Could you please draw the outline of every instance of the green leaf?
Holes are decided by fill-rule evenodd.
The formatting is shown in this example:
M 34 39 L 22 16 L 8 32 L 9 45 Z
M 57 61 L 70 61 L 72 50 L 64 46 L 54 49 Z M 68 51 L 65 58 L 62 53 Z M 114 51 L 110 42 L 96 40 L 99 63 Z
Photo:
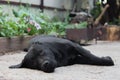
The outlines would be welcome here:
M 4 32 L 0 32 L 0 34 L 3 38 L 4 37 L 6 36 Z
M 19 17 L 19 16 L 18 12 L 13 9 L 12 11 L 15 17 Z

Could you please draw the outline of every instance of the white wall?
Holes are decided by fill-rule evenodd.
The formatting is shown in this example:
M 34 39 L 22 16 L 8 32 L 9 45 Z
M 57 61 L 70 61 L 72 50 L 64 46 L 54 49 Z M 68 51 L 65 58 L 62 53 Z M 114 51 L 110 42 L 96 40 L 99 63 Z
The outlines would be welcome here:
M 73 7 L 73 0 L 44 0 L 44 6 L 53 7 L 64 9 L 72 9 Z M 78 0 L 77 5 L 78 10 L 80 9 L 78 8 L 82 8 L 86 9 L 88 6 L 91 10 L 93 7 L 93 0 Z M 50 15 L 48 16 L 53 17 L 57 15 L 60 17 L 65 17 L 66 13 L 65 11 L 58 11 L 52 10 L 44 9 L 44 13 Z M 10 1 L 20 2 L 32 4 L 40 5 L 40 1 L 42 0 L 9 0 Z M 4 7 L 5 11 L 10 13 L 13 11 L 10 9 L 15 8 L 17 9 L 17 6 L 9 6 L 11 7 L 7 6 L 4 5 Z M 39 8 L 31 8 L 33 12 L 35 12 L 39 10 Z M 7 0 L 5 0 L 7 1 L 9 1 Z
M 40 5 L 40 0 L 4 0 L 6 1 L 10 1 L 17 2 L 21 2 L 25 3 L 34 4 Z
M 59 8 L 71 9 L 72 7 L 72 0 L 44 0 L 44 5 L 46 6 Z
M 50 18 L 56 17 L 62 20 L 66 17 L 67 13 L 67 11 L 63 11 L 51 10 L 53 11 L 49 10 L 46 9 L 45 11 L 44 9 L 44 13 L 48 15 L 49 15 Z
M 72 7 L 72 0 L 44 0 L 44 5 L 46 6 L 60 8 L 71 9 Z M 20 2 L 32 4 L 40 5 L 41 0 L 4 0 L 7 1 Z
M 72 0 L 44 0 L 44 6 L 53 7 L 63 9 L 72 9 Z M 65 17 L 66 14 L 65 11 L 58 11 L 52 10 L 44 9 L 44 13 L 50 16 L 51 18 L 58 15 L 58 17 L 63 17 L 61 18 Z M 34 4 L 40 5 L 40 1 L 42 0 L 9 0 L 10 1 L 17 2 L 21 2 L 25 3 Z M 17 9 L 17 6 L 11 6 L 3 5 L 5 12 L 9 12 L 11 14 L 12 13 L 12 9 L 14 8 Z M 38 10 L 39 8 L 31 8 L 33 12 L 39 11 Z M 7 1 L 9 1 L 7 0 L 5 0 Z
M 93 0 L 88 0 L 89 2 L 90 9 L 92 9 L 94 6 L 93 2 L 95 1 Z
M 72 10 L 73 3 L 72 5 L 72 0 L 44 0 L 44 6 L 53 7 L 64 9 L 70 10 L 71 8 Z M 67 12 L 68 11 L 64 11 L 52 10 L 44 9 L 44 13 L 48 15 L 50 15 L 51 18 L 55 16 L 62 18 L 62 19 L 66 16 Z
M 19 7 L 18 6 L 10 5 L 0 5 L 2 7 L 3 11 L 11 16 L 13 16 L 12 9 L 18 10 Z M 39 10 L 38 8 L 32 8 L 31 6 L 30 11 L 33 13 L 38 14 Z

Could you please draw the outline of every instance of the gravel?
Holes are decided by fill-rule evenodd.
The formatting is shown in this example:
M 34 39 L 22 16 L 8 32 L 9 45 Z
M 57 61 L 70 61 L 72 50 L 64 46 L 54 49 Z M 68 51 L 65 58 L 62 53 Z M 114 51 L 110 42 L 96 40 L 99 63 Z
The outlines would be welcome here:
M 120 48 L 120 42 L 100 42 L 100 43 L 88 46 L 85 46 L 83 47 L 89 50 L 94 54 L 101 57 L 102 56 L 111 56 L 115 63 L 115 66 L 100 66 L 86 65 L 74 64 L 76 65 L 67 66 L 56 68 L 54 73 L 47 73 L 37 70 L 28 69 L 24 68 L 20 69 L 9 69 L 8 67 L 11 65 L 17 64 L 21 62 L 21 61 L 24 57 L 26 53 L 21 51 L 13 52 L 10 53 L 2 56 L 0 56 L 0 80 L 120 80 Z

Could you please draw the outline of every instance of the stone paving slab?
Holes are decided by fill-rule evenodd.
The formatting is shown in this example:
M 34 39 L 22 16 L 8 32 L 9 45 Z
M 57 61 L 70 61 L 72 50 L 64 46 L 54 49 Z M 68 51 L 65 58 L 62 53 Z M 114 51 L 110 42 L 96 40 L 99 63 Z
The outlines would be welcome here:
M 54 73 L 45 73 L 41 71 L 28 69 L 22 68 L 24 69 L 9 69 L 8 67 L 11 65 L 15 64 L 20 63 L 23 58 L 24 57 L 26 53 L 21 51 L 17 52 L 16 53 L 15 51 L 13 55 L 12 52 L 9 54 L 5 54 L 7 55 L 0 56 L 0 80 L 120 80 L 120 42 L 100 42 L 100 43 L 88 46 L 85 46 L 83 47 L 89 50 L 94 54 L 98 56 L 111 56 L 115 63 L 115 66 L 102 66 L 84 65 L 80 65 L 76 64 L 76 65 L 62 67 L 56 68 Z

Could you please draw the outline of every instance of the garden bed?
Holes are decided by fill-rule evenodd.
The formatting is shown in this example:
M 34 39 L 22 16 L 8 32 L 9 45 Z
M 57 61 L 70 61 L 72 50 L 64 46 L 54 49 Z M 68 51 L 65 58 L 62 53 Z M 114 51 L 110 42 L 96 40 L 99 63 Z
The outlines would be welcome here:
M 81 29 L 66 29 L 66 37 L 71 40 L 79 42 L 83 41 L 87 42 L 86 41 L 92 40 L 94 36 L 93 37 L 94 32 L 92 28 L 83 28 Z
M 120 39 L 120 26 L 114 25 L 108 25 L 107 27 L 103 27 L 96 32 L 100 31 L 101 33 L 101 35 L 95 37 L 99 37 L 100 40 L 111 41 L 119 41 Z
M 120 40 L 120 26 L 113 25 L 109 25 L 107 28 L 107 40 L 113 41 L 117 41 Z
M 6 52 L 14 51 L 18 50 L 22 50 L 24 48 L 28 45 L 28 41 L 34 36 L 29 36 L 19 37 L 15 36 L 17 37 L 8 38 L 4 37 L 0 37 L 0 54 L 4 54 Z

